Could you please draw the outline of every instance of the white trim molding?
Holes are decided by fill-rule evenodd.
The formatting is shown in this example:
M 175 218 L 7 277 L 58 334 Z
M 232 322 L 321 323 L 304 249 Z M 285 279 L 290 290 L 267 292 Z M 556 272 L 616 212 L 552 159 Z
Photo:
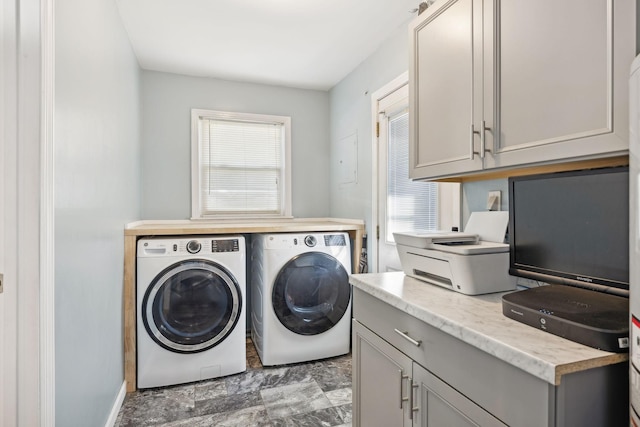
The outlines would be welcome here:
M 54 118 L 55 96 L 55 0 L 41 0 L 41 97 L 41 125 L 40 228 L 40 314 L 39 318 L 40 344 L 40 426 L 55 426 L 55 275 L 54 234 Z
M 3 66 L 1 78 L 3 137 L 3 212 L 2 267 L 5 273 L 5 291 L 3 296 L 5 305 L 2 350 L 2 409 L 0 413 L 0 426 L 22 425 L 47 427 L 55 425 L 55 358 L 54 332 L 53 217 L 53 175 L 54 37 L 54 0 L 16 0 L 2 3 L 1 15 L 3 30 L 1 50 Z
M 105 427 L 114 427 L 118 417 L 121 408 L 122 408 L 126 394 L 126 381 L 124 381 L 120 389 L 105 425 Z
M 379 225 L 378 210 L 378 175 L 379 177 L 378 168 L 378 138 L 377 134 L 379 102 L 387 96 L 403 86 L 408 84 L 408 70 L 400 75 L 371 94 L 371 114 L 372 136 L 372 149 L 371 153 L 372 163 L 371 167 L 372 173 L 372 190 L 371 211 L 372 224 L 367 241 L 370 248 L 368 258 L 369 272 L 377 272 L 378 258 L 378 248 L 376 236 L 376 230 Z
M 40 334 L 41 310 L 41 213 L 42 193 L 41 189 L 42 167 L 41 163 L 43 98 L 42 87 L 43 66 L 42 62 L 44 17 L 42 0 L 18 0 L 19 10 L 17 17 L 18 26 L 17 87 L 17 165 L 15 244 L 16 274 L 13 286 L 17 286 L 17 379 L 19 386 L 17 390 L 17 411 L 19 424 L 32 426 L 53 425 L 52 421 L 41 418 L 41 407 L 49 404 L 42 401 L 41 379 L 41 338 Z

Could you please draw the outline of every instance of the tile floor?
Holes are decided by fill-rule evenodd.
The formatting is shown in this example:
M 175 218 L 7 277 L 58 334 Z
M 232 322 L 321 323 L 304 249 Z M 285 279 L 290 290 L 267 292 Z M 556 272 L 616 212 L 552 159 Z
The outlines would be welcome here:
M 189 426 L 200 427 L 218 426 L 222 427 L 241 426 L 280 427 L 351 426 L 351 354 L 319 361 L 275 367 L 263 367 L 252 343 L 247 339 L 247 372 L 221 378 L 182 385 L 138 391 L 126 396 L 115 427 L 148 426 Z

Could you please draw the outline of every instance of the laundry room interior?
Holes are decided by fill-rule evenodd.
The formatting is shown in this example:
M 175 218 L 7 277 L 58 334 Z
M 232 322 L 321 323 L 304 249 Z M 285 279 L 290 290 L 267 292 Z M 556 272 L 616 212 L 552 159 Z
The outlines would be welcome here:
M 640 425 L 640 298 L 634 297 L 638 283 L 638 171 L 640 75 L 639 1 L 594 0 L 483 2 L 469 0 L 327 1 L 316 3 L 236 0 L 177 2 L 170 0 L 18 0 L 2 3 L 3 35 L 2 101 L 5 166 L 0 313 L 0 426 L 126 427 L 131 426 L 503 426 Z M 575 323 L 547 304 L 560 298 L 584 315 Z M 559 286 L 571 295 L 547 296 Z M 543 293 L 535 302 L 518 296 Z

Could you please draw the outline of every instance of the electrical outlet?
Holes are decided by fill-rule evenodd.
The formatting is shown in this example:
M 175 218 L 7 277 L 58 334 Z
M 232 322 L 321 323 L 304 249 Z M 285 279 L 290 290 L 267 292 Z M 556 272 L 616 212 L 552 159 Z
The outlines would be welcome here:
M 500 190 L 496 190 L 494 191 L 490 191 L 488 192 L 487 203 L 487 210 L 492 211 L 500 211 L 501 209 L 501 192 Z

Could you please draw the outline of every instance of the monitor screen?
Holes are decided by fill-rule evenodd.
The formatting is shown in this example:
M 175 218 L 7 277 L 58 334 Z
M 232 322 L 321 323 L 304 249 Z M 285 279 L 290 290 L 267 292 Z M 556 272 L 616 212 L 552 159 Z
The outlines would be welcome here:
M 628 168 L 624 167 L 608 168 L 544 174 L 509 178 L 509 210 L 510 274 L 554 284 L 564 284 L 628 295 L 629 283 L 629 231 Z

